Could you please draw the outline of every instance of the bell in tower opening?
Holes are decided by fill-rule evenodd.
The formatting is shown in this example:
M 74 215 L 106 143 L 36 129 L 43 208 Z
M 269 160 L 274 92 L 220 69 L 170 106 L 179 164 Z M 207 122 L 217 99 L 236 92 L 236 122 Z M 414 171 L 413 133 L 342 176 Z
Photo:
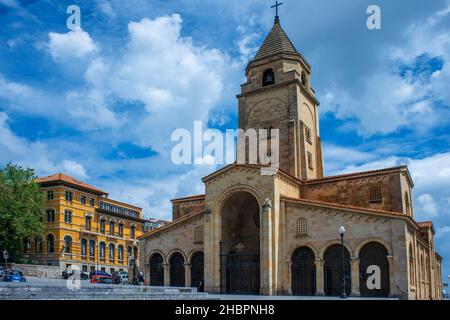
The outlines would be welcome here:
M 269 69 L 265 71 L 263 75 L 263 86 L 267 86 L 272 85 L 275 83 L 275 78 L 274 73 L 272 69 Z

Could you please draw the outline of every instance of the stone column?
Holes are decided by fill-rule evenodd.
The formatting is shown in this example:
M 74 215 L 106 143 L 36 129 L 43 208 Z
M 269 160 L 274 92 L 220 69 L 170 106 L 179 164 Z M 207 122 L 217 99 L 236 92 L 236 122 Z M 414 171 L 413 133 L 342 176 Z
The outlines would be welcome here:
M 164 273 L 164 286 L 169 286 L 170 284 L 170 272 L 169 263 L 163 263 Z
M 273 260 L 272 233 L 272 204 L 270 199 L 264 199 L 261 226 L 261 263 L 261 274 L 261 284 L 260 295 L 273 295 L 272 276 L 273 278 L 272 258 Z
M 315 295 L 318 296 L 323 296 L 325 295 L 324 288 L 324 260 L 320 259 L 316 259 L 315 261 L 316 273 L 316 291 Z
M 187 263 L 184 264 L 185 272 L 185 287 L 191 287 L 191 264 Z
M 360 274 L 359 265 L 360 259 L 352 256 L 351 261 L 351 296 L 360 296 Z
M 205 208 L 204 223 L 204 271 L 205 291 L 209 293 L 220 293 L 220 218 L 219 209 L 218 207 L 213 210 L 208 205 L 208 201 L 207 199 Z
M 148 263 L 143 264 L 144 266 L 144 271 L 143 269 L 144 277 L 144 281 L 145 285 L 149 285 L 150 283 L 150 264 Z
M 394 284 L 393 261 L 393 257 L 392 255 L 388 255 L 387 257 L 389 268 L 389 278 L 390 286 L 389 295 L 390 297 L 394 297 L 395 296 L 394 289 Z M 408 290 L 408 294 L 409 296 L 409 291 L 411 290 Z M 416 284 L 416 289 L 417 287 L 417 282 Z M 417 288 L 416 291 L 417 293 Z M 409 289 L 409 286 L 408 287 Z
M 286 276 L 285 281 L 286 281 L 285 285 L 286 291 L 288 295 L 292 295 L 292 263 L 291 259 L 287 259 L 285 260 L 286 272 Z

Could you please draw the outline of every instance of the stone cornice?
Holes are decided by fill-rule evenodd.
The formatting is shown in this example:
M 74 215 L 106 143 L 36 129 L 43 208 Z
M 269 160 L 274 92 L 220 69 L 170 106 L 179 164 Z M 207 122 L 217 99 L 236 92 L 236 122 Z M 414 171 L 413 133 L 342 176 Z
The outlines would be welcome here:
M 347 205 L 317 201 L 302 199 L 297 199 L 286 197 L 280 197 L 280 201 L 284 201 L 293 203 L 297 203 L 305 206 L 326 208 L 334 210 L 348 211 L 358 213 L 360 213 L 382 217 L 386 217 L 405 220 L 412 225 L 413 225 L 416 231 L 419 227 L 416 221 L 412 218 L 404 214 L 389 211 L 379 210 L 372 209 Z

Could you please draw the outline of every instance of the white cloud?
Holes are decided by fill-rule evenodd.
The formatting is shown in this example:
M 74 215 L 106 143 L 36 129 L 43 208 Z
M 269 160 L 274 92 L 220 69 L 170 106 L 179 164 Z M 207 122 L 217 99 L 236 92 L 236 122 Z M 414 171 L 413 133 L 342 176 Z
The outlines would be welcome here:
M 91 84 L 97 87 L 102 85 L 102 93 L 107 101 L 111 96 L 124 101 L 141 103 L 145 106 L 146 114 L 140 117 L 126 133 L 130 139 L 134 139 L 139 145 L 150 146 L 158 152 L 167 152 L 172 145 L 170 141 L 170 133 L 177 128 L 191 128 L 196 120 L 207 122 L 211 111 L 221 100 L 225 88 L 224 81 L 241 66 L 225 54 L 217 50 L 194 45 L 192 39 L 181 36 L 182 20 L 178 13 L 170 16 L 159 17 L 152 20 L 145 18 L 137 22 L 128 23 L 129 39 L 123 54 L 112 61 L 101 60 L 97 59 L 92 62 L 85 74 L 85 79 Z
M 349 165 L 354 165 L 358 164 L 365 163 L 376 158 L 377 156 L 371 153 L 358 150 L 354 148 L 349 148 L 336 145 L 332 144 L 325 143 L 323 146 L 324 161 L 326 165 L 325 169 L 330 173 L 337 171 Z
M 422 194 L 417 198 L 420 209 L 422 213 L 423 214 L 430 217 L 436 217 L 438 214 L 437 204 L 434 199 L 430 194 Z
M 0 0 L 0 4 L 10 8 L 17 9 L 21 8 L 20 4 L 15 0 Z
M 53 160 L 60 158 L 60 156 L 58 148 L 49 147 L 47 143 L 40 141 L 31 142 L 24 138 L 17 136 L 11 129 L 9 125 L 9 119 L 6 113 L 0 111 L 0 151 L 0 163 L 6 164 L 11 161 L 23 166 L 34 168 L 37 174 L 41 176 L 49 175 L 58 172 L 64 172 L 79 178 L 83 179 L 88 177 L 83 165 L 71 159 L 65 159 L 60 162 Z
M 90 90 L 86 91 L 69 91 L 66 96 L 66 104 L 68 108 L 68 113 L 72 119 L 76 119 L 78 124 L 77 129 L 88 130 L 94 130 L 98 128 L 118 128 L 124 121 L 118 118 L 118 115 L 109 109 L 104 96 L 99 90 Z
M 61 164 L 62 171 L 67 174 L 77 178 L 80 179 L 86 179 L 89 177 L 88 176 L 85 169 L 83 165 L 75 161 L 71 160 L 63 160 Z
M 78 28 L 78 29 L 64 33 L 60 33 L 50 32 L 49 35 L 48 49 L 52 57 L 55 62 L 67 62 L 74 59 L 79 59 L 93 53 L 98 50 L 97 46 L 92 39 L 89 34 L 82 29 Z
M 443 111 L 434 107 L 433 102 L 441 101 L 450 106 L 450 94 L 447 86 L 450 80 L 450 34 L 447 28 L 438 28 L 439 23 L 448 17 L 450 12 L 448 8 L 434 14 L 424 22 L 411 25 L 404 34 L 405 40 L 402 46 L 388 48 L 382 53 L 384 62 L 373 72 L 367 75 L 364 82 L 360 84 L 357 90 L 350 91 L 336 84 L 324 91 L 321 97 L 323 111 L 334 113 L 338 119 L 351 120 L 356 120 L 352 126 L 347 125 L 347 129 L 356 129 L 360 135 L 369 136 L 379 133 L 385 134 L 394 132 L 400 128 L 407 127 L 413 128 L 419 133 L 423 132 L 440 125 L 448 123 L 448 111 Z M 446 63 L 444 68 L 429 79 L 421 77 L 415 77 L 411 74 L 401 75 L 392 69 L 397 65 L 412 65 L 416 58 L 425 54 L 430 57 L 441 57 Z
M 416 202 L 415 215 L 418 220 L 424 220 L 437 217 L 450 218 L 450 213 L 448 210 L 448 200 L 450 197 L 450 152 L 437 154 L 419 159 L 405 158 L 394 156 L 383 158 L 379 156 L 377 159 L 359 165 L 357 164 L 344 165 L 338 170 L 330 173 L 333 174 L 338 174 L 350 172 L 355 172 L 379 169 L 392 167 L 400 165 L 408 165 L 415 186 L 414 191 Z

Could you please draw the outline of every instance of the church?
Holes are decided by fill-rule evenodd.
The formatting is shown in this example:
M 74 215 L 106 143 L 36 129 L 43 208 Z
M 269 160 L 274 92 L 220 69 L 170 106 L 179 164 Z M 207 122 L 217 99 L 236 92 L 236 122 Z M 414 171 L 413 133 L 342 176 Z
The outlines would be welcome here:
M 254 164 L 231 164 L 203 178 L 205 194 L 172 200 L 173 221 L 140 237 L 140 267 L 148 284 L 154 286 L 199 287 L 210 293 L 315 296 L 335 296 L 394 297 L 402 299 L 440 299 L 442 295 L 441 258 L 435 251 L 434 239 L 435 231 L 431 221 L 419 222 L 415 220 L 412 194 L 413 182 L 407 166 L 325 177 L 319 123 L 319 103 L 310 82 L 311 66 L 302 54 L 297 51 L 283 29 L 277 15 L 272 29 L 246 69 L 246 82 L 242 85 L 238 100 L 238 128 L 279 128 L 279 170 L 274 175 L 261 175 L 261 166 Z

